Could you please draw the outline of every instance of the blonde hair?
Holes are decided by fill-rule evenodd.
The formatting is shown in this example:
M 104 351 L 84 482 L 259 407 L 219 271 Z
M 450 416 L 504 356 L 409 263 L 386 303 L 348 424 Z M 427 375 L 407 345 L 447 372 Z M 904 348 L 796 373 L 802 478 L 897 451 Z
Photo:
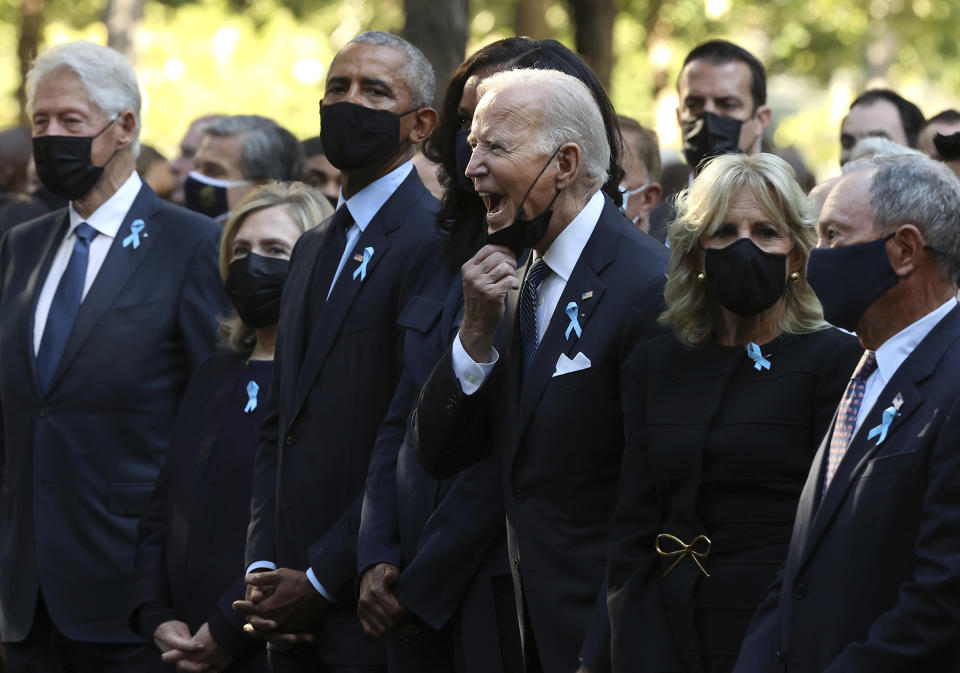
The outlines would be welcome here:
M 303 232 L 324 223 L 333 213 L 333 206 L 319 191 L 301 182 L 279 182 L 273 181 L 257 186 L 238 204 L 226 222 L 222 231 L 219 254 L 219 268 L 222 280 L 226 281 L 232 256 L 233 244 L 238 231 L 248 216 L 258 211 L 275 206 L 285 206 L 291 218 Z M 219 333 L 223 344 L 238 355 L 249 355 L 255 346 L 256 340 L 254 329 L 242 321 L 234 309 L 227 315 L 219 319 Z
M 720 320 L 720 307 L 708 297 L 705 284 L 698 279 L 701 270 L 699 242 L 703 236 L 715 233 L 723 223 L 733 201 L 743 188 L 749 189 L 760 208 L 783 230 L 789 234 L 800 262 L 800 279 L 796 282 L 788 282 L 783 297 L 779 325 L 780 331 L 797 334 L 815 331 L 826 327 L 819 302 L 804 277 L 809 252 L 817 243 L 815 208 L 812 200 L 803 193 L 789 164 L 773 154 L 758 153 L 752 156 L 741 154 L 720 155 L 707 165 L 688 189 L 681 192 L 677 202 L 678 215 L 668 232 L 671 249 L 671 262 L 664 293 L 667 310 L 659 317 L 662 323 L 671 327 L 680 341 L 690 347 L 702 347 L 713 339 Z

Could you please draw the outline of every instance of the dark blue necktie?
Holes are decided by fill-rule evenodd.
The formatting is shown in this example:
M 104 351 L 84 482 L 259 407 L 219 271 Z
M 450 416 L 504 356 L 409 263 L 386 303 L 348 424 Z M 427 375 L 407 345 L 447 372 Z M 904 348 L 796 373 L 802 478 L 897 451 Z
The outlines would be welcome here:
M 523 374 L 526 375 L 532 364 L 538 345 L 538 334 L 536 314 L 538 299 L 539 287 L 544 277 L 550 272 L 550 268 L 540 257 L 534 262 L 525 277 L 521 291 L 519 303 L 519 323 L 523 361 Z
M 71 256 L 52 300 L 37 356 L 37 367 L 41 390 L 46 391 L 59 361 L 81 304 L 88 263 L 90 242 L 97 236 L 98 231 L 86 223 L 80 223 L 75 230 L 76 241 Z

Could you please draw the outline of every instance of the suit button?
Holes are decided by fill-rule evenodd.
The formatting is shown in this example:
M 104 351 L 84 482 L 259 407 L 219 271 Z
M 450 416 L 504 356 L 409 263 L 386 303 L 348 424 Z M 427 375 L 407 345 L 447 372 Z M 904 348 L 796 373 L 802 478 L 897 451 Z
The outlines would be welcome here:
M 806 592 L 805 585 L 801 583 L 795 583 L 793 592 L 794 598 L 798 599 L 802 599 L 805 595 Z
M 513 497 L 516 502 L 521 503 L 526 500 L 526 493 L 519 489 L 514 489 L 512 493 Z
M 782 662 L 783 660 L 783 658 L 782 653 L 780 649 L 777 649 L 776 652 L 776 656 L 778 660 L 778 661 Z
M 285 445 L 289 447 L 296 443 L 296 435 L 293 433 L 288 433 L 284 440 Z
M 52 410 L 50 406 L 43 406 L 39 411 L 40 418 L 41 417 L 47 417 L 52 414 Z

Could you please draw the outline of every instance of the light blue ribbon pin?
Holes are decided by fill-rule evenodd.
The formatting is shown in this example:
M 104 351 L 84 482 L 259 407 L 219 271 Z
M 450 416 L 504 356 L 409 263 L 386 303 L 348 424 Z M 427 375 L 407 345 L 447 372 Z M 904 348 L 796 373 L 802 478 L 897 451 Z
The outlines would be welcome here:
M 244 410 L 245 413 L 251 413 L 256 409 L 258 404 L 257 397 L 259 390 L 259 386 L 254 380 L 250 380 L 245 388 L 248 395 L 248 400 Z
M 145 229 L 145 222 L 141 219 L 137 219 L 131 223 L 130 229 L 131 233 L 123 240 L 122 245 L 124 247 L 132 246 L 133 249 L 137 249 L 140 245 L 140 233 Z
M 580 338 L 582 334 L 582 329 L 578 321 L 578 307 L 576 303 L 571 301 L 566 305 L 566 313 L 571 321 L 565 331 L 565 338 L 569 340 L 571 331 L 575 331 L 578 338 Z
M 883 411 L 881 424 L 871 429 L 868 434 L 867 439 L 873 439 L 874 437 L 879 435 L 876 444 L 878 446 L 884 441 L 886 437 L 893 420 L 898 413 L 896 409 L 892 406 Z
M 757 371 L 761 371 L 763 369 L 770 370 L 771 366 L 770 361 L 763 356 L 759 346 L 753 342 L 749 342 L 747 348 L 747 353 L 749 358 L 754 361 L 754 366 Z
M 373 247 L 365 247 L 363 253 L 363 259 L 358 268 L 354 272 L 352 277 L 355 281 L 359 276 L 361 283 L 365 278 L 367 265 L 373 255 L 374 251 Z

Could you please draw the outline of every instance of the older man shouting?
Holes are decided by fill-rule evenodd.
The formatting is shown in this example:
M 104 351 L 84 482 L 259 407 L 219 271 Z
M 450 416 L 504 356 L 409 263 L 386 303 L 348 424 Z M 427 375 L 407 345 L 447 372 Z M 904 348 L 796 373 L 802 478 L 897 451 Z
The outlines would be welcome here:
M 656 328 L 666 257 L 663 247 L 635 228 L 599 190 L 606 179 L 610 153 L 600 112 L 588 90 L 579 80 L 555 71 L 514 70 L 494 75 L 481 84 L 470 136 L 473 154 L 466 171 L 486 204 L 489 241 L 463 268 L 465 311 L 458 337 L 435 368 L 420 397 L 415 422 L 419 455 L 426 468 L 436 476 L 450 475 L 495 450 L 501 457 L 511 562 L 520 611 L 526 671 L 572 673 L 580 666 L 597 672 L 609 667 L 609 632 L 605 601 L 605 539 L 615 500 L 623 440 L 619 390 L 620 366 L 628 349 Z

